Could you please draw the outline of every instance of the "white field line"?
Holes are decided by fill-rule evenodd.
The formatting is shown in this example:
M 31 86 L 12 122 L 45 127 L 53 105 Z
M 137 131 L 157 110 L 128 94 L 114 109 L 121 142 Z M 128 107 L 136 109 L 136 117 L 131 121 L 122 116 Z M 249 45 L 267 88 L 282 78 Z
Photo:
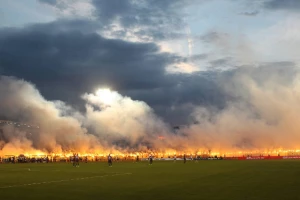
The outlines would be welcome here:
M 57 183 L 64 182 L 74 181 L 81 180 L 97 178 L 101 178 L 109 176 L 115 176 L 126 175 L 130 175 L 133 173 L 124 173 L 122 174 L 116 174 L 110 175 L 108 174 L 99 176 L 85 177 L 80 178 L 68 179 L 52 181 L 40 182 L 36 183 L 32 183 L 16 185 L 4 186 L 0 187 L 0 189 L 3 189 L 16 187 L 29 186 L 45 184 Z

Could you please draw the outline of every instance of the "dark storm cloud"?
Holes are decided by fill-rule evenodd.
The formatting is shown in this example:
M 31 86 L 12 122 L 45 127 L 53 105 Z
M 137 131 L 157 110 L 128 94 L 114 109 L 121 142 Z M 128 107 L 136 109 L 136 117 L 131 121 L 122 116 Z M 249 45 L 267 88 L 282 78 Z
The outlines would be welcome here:
M 205 72 L 195 73 L 192 75 L 168 75 L 169 79 L 173 80 L 173 84 L 167 87 L 163 87 L 151 90 L 129 90 L 126 94 L 134 99 L 138 99 L 147 102 L 155 110 L 158 115 L 162 116 L 166 119 L 173 124 L 183 124 L 191 121 L 190 115 L 194 110 L 195 106 L 203 106 L 209 109 L 215 109 L 219 110 L 224 108 L 226 104 L 226 101 L 232 98 L 223 92 L 220 84 L 218 81 L 222 75 L 218 72 L 214 71 L 207 71 Z
M 111 85 L 117 89 L 136 87 L 143 89 L 159 87 L 167 83 L 164 76 L 164 67 L 174 59 L 172 55 L 158 53 L 158 47 L 152 43 L 131 43 L 119 40 L 111 40 L 103 38 L 97 34 L 90 33 L 85 34 L 78 31 L 58 32 L 52 31 L 48 32 L 49 27 L 44 26 L 36 26 L 31 29 L 27 28 L 13 31 L 9 34 L 5 31 L 1 31 L 0 42 L 1 51 L 0 58 L 0 63 L 3 75 L 11 75 L 23 78 L 31 81 L 39 86 L 48 97 L 54 98 L 53 93 L 60 93 L 64 96 L 65 90 L 71 89 L 71 91 L 77 90 L 77 93 L 93 89 L 95 86 L 104 84 Z M 54 28 L 52 23 L 50 23 L 51 28 Z M 154 77 L 157 81 L 152 81 Z M 67 94 L 65 98 L 70 97 Z M 143 77 L 146 73 L 147 77 Z
M 2 75 L 14 76 L 34 83 L 47 99 L 55 99 L 62 100 L 77 106 L 80 102 L 80 95 L 88 91 L 93 91 L 99 87 L 107 86 L 126 94 L 131 95 L 135 99 L 142 100 L 158 108 L 162 108 L 156 112 L 165 113 L 163 107 L 167 107 L 171 105 L 176 105 L 179 109 L 182 104 L 204 104 L 208 102 L 212 104 L 222 105 L 222 97 L 217 97 L 220 91 L 210 78 L 208 78 L 203 75 L 176 75 L 166 74 L 165 69 L 168 65 L 183 61 L 188 59 L 171 54 L 159 52 L 159 48 L 153 43 L 133 43 L 120 40 L 106 39 L 97 34 L 92 33 L 92 31 L 79 31 L 78 27 L 83 21 L 65 21 L 66 26 L 63 26 L 64 22 L 60 21 L 46 24 L 34 25 L 20 29 L 1 29 L 0 34 L 0 71 Z M 203 59 L 206 55 L 196 55 L 194 59 Z
M 268 0 L 264 2 L 264 7 L 268 9 L 281 10 L 279 9 L 295 10 L 299 10 L 300 8 L 300 1 L 298 0 Z
M 81 103 L 80 95 L 88 91 L 93 91 L 99 87 L 110 87 L 135 99 L 142 100 L 154 107 L 156 112 L 162 114 L 177 113 L 189 104 L 198 105 L 210 104 L 217 107 L 223 107 L 224 100 L 218 87 L 213 80 L 213 73 L 188 75 L 178 75 L 166 74 L 165 69 L 168 65 L 186 61 L 188 59 L 171 54 L 159 52 L 158 46 L 153 43 L 134 43 L 104 38 L 97 34 L 93 33 L 94 23 L 78 21 L 57 21 L 45 24 L 38 24 L 19 29 L 0 29 L 0 71 L 2 75 L 14 76 L 32 82 L 47 99 L 58 99 L 79 107 Z M 203 54 L 192 56 L 193 60 L 205 59 L 207 55 Z M 82 24 L 88 28 L 81 30 Z M 184 119 L 188 114 L 186 109 L 186 115 L 181 115 Z
M 209 71 L 190 75 L 168 75 L 169 80 L 172 80 L 173 85 L 171 85 L 150 90 L 132 90 L 127 93 L 131 95 L 129 96 L 139 99 L 144 100 L 148 102 L 154 106 L 166 106 L 179 105 L 189 103 L 196 105 L 199 104 L 205 105 L 204 104 L 222 105 L 223 101 L 222 97 L 221 92 L 218 88 L 217 81 L 218 73 L 213 71 Z M 161 97 L 164 97 L 162 102 Z
M 142 100 L 151 106 L 155 112 L 172 124 L 183 124 L 191 120 L 190 115 L 194 110 L 194 106 L 202 106 L 211 110 L 223 110 L 228 103 L 239 97 L 226 92 L 225 86 L 231 88 L 239 87 L 238 83 L 229 86 L 233 77 L 242 77 L 246 75 L 253 78 L 258 84 L 265 84 L 266 77 L 272 78 L 281 84 L 289 84 L 295 74 L 295 64 L 290 62 L 264 63 L 256 67 L 246 66 L 225 71 L 219 71 L 215 70 L 190 74 L 167 74 L 164 69 L 169 65 L 188 60 L 173 54 L 161 53 L 155 43 L 134 43 L 104 38 L 89 31 L 81 31 L 76 28 L 77 21 L 67 23 L 64 27 L 62 22 L 53 22 L 48 24 L 36 25 L 20 29 L 1 29 L 0 34 L 0 66 L 2 75 L 14 76 L 34 83 L 45 98 L 51 100 L 56 99 L 61 100 L 75 107 L 82 105 L 80 97 L 84 92 L 92 92 L 99 87 L 107 86 L 131 97 L 135 100 Z M 227 59 L 211 61 L 212 67 L 231 61 Z M 207 55 L 198 55 L 193 59 L 205 59 Z M 207 41 L 219 36 L 218 34 L 212 34 L 212 37 L 206 37 Z M 72 28 L 67 29 L 68 25 Z

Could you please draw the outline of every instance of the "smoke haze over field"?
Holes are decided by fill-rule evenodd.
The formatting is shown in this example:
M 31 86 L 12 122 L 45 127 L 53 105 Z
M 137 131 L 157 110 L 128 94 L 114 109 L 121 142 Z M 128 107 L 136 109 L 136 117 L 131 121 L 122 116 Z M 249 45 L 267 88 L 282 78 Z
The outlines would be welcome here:
M 153 111 L 145 102 L 133 100 L 129 97 L 123 96 L 114 91 L 104 90 L 93 93 L 86 93 L 81 96 L 86 103 L 86 112 L 82 113 L 75 110 L 63 102 L 46 100 L 32 84 L 23 80 L 19 80 L 15 78 L 2 76 L 0 82 L 1 103 L 0 108 L 2 116 L 29 124 L 36 124 L 40 126 L 39 132 L 29 136 L 19 129 L 6 126 L 1 134 L 1 153 L 12 151 L 25 152 L 33 150 L 38 150 L 42 152 L 84 152 L 89 153 L 93 152 L 114 151 L 130 152 L 143 151 L 160 151 L 173 150 L 194 152 L 198 150 L 228 151 L 239 150 L 257 150 L 283 148 L 291 149 L 299 148 L 298 144 L 300 127 L 296 124 L 299 117 L 299 110 L 300 86 L 298 69 L 292 66 L 285 68 L 286 72 L 282 74 L 281 67 L 262 66 L 255 68 L 247 68 L 235 70 L 229 72 L 220 72 L 217 82 L 231 99 L 222 110 L 217 109 L 195 106 L 190 118 L 197 122 L 188 125 L 180 129 L 178 133 L 174 133 L 171 126 L 156 115 Z M 165 140 L 159 140 L 158 136 L 163 136 Z
M 0 8 L 4 8 L 0 18 L 0 119 L 13 121 L 39 126 L 38 130 L 1 124 L 0 137 L 0 154 L 32 152 L 80 152 L 84 153 L 109 152 L 134 152 L 138 151 L 183 152 L 211 151 L 216 152 L 262 150 L 283 148 L 288 149 L 300 149 L 298 119 L 300 114 L 299 97 L 300 88 L 299 75 L 300 20 L 298 0 L 288 0 L 288 4 L 278 0 L 247 1 L 217 0 L 212 1 L 200 0 L 121 0 L 91 0 L 83 2 L 79 0 L 24 0 L 19 2 L 1 1 Z

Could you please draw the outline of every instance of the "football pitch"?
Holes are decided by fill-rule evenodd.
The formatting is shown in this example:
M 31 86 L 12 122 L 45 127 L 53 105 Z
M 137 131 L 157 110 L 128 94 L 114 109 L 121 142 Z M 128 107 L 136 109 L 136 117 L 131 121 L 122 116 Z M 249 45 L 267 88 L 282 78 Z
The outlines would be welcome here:
M 101 199 L 127 199 L 132 200 L 136 199 L 141 200 L 145 199 L 157 200 L 164 199 L 175 200 L 202 199 L 251 200 L 264 199 L 277 200 L 300 199 L 300 160 L 264 160 L 238 161 L 212 160 L 210 161 L 189 161 L 185 164 L 181 161 L 154 161 L 153 165 L 148 165 L 146 161 L 136 163 L 130 162 L 114 162 L 112 167 L 108 167 L 107 163 L 80 163 L 80 168 L 75 168 L 69 163 L 27 164 L 0 164 L 0 198 L 6 200 L 14 199 L 31 200 L 51 200 L 62 199 L 66 200 Z

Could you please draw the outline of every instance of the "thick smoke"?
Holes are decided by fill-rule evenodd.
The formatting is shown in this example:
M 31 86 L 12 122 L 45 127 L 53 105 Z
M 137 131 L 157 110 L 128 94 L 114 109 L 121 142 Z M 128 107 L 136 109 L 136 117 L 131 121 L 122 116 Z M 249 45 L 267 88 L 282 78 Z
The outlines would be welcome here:
M 158 143 L 157 138 L 160 136 L 165 136 L 169 133 L 169 129 L 165 123 L 155 115 L 150 107 L 142 101 L 135 101 L 128 97 L 124 97 L 116 92 L 112 92 L 106 89 L 97 91 L 96 94 L 84 94 L 83 99 L 87 102 L 86 106 L 85 125 L 94 134 L 100 139 L 111 145 L 114 145 L 125 149 L 138 150 L 146 150 L 149 148 L 156 148 Z
M 228 102 L 226 108 L 220 111 L 209 110 L 198 106 L 193 114 L 194 118 L 200 124 L 195 124 L 185 129 L 189 137 L 193 141 L 197 141 L 199 146 L 206 147 L 220 152 L 237 151 L 269 151 L 280 148 L 287 149 L 299 149 L 300 129 L 298 121 L 300 114 L 300 85 L 299 72 L 296 67 L 287 67 L 270 66 L 266 67 L 255 67 L 236 70 L 233 74 L 223 77 L 220 83 L 227 94 L 232 96 L 232 100 Z
M 65 107 L 62 102 L 51 102 L 44 99 L 33 85 L 25 81 L 7 77 L 1 77 L 0 82 L 0 111 L 0 115 L 5 116 L 6 118 L 21 122 L 30 125 L 34 130 L 26 131 L 20 128 L 4 127 L 1 137 L 2 143 L 0 149 L 3 153 L 32 152 L 33 150 L 37 150 L 45 152 L 53 152 L 58 153 L 64 151 L 83 151 L 91 150 L 99 146 L 99 141 L 96 140 L 94 136 L 87 134 L 86 128 L 83 128 L 81 122 L 71 116 L 64 116 L 64 110 L 67 110 L 71 108 Z M 16 152 L 12 151 L 14 148 Z
M 40 127 L 30 131 L 11 126 L 4 126 L 0 135 L 0 154 L 40 152 L 79 152 L 92 153 L 115 152 L 155 151 L 166 152 L 179 152 L 216 151 L 220 152 L 258 150 L 269 150 L 281 148 L 288 149 L 295 149 L 299 148 L 298 142 L 300 138 L 300 128 L 298 121 L 300 117 L 300 85 L 299 72 L 296 67 L 280 67 L 263 66 L 259 67 L 243 68 L 221 73 L 216 81 L 227 95 L 231 97 L 225 108 L 221 110 L 196 106 L 192 115 L 193 123 L 174 132 L 164 121 L 154 114 L 153 110 L 144 102 L 134 100 L 107 89 L 100 90 L 95 93 L 88 93 L 81 95 L 86 103 L 86 113 L 80 113 L 64 103 L 59 101 L 46 101 L 34 86 L 26 81 L 8 77 L 0 77 L 0 115 L 5 118 Z
M 45 100 L 33 85 L 25 81 L 9 77 L 1 77 L 0 82 L 0 115 L 11 120 L 21 122 L 37 128 L 33 131 L 7 125 L 2 130 L 0 141 L 0 152 L 1 154 L 38 152 L 37 151 L 52 153 L 75 152 L 96 153 L 116 151 L 144 151 L 155 148 L 159 145 L 158 137 L 166 136 L 169 130 L 165 123 L 154 115 L 151 108 L 143 102 L 134 101 L 127 97 L 123 97 L 117 93 L 107 90 L 103 93 L 91 94 L 84 94 L 82 99 L 86 100 L 86 113 L 81 113 L 77 112 L 70 107 L 59 101 L 54 102 Z

